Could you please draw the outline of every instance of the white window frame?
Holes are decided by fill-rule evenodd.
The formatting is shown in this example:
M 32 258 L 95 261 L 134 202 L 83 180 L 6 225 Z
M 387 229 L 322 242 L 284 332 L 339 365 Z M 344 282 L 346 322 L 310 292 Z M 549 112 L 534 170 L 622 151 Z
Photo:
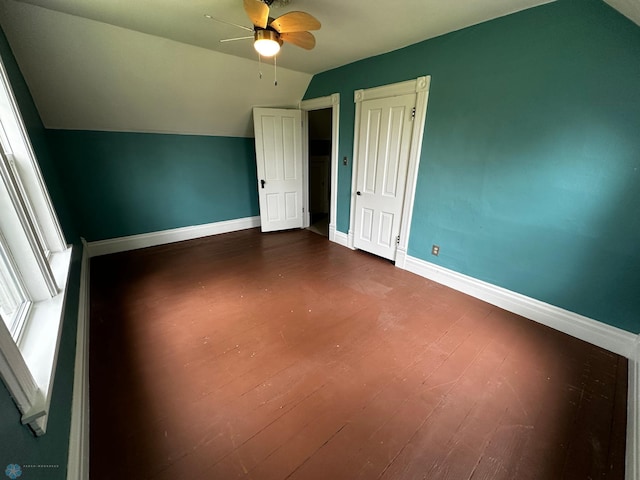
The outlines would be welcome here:
M 13 318 L 8 327 L 4 320 L 0 320 L 0 374 L 22 416 L 20 422 L 29 426 L 36 435 L 43 435 L 46 431 L 62 325 L 65 297 L 72 250 L 67 245 L 41 173 L 3 63 L 0 58 L 0 212 L 0 259 L 3 263 L 3 273 L 0 277 L 5 293 L 21 301 L 17 318 Z
M 7 243 L 0 231 L 0 303 L 3 305 L 8 305 L 12 307 L 13 312 L 10 318 L 4 317 L 8 313 L 0 308 L 0 316 L 9 330 L 14 341 L 18 342 L 24 329 L 31 305 L 28 296 L 17 267 L 7 246 Z

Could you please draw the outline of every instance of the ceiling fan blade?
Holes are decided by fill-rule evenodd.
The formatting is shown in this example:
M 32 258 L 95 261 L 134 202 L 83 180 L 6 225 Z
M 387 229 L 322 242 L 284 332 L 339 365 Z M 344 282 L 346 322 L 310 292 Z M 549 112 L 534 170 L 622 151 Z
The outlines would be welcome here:
M 230 42 L 239 40 L 252 39 L 254 38 L 253 34 L 252 36 L 239 37 L 224 39 L 222 39 L 218 42 L 223 43 Z
M 284 41 L 305 49 L 310 50 L 314 48 L 316 43 L 315 37 L 309 32 L 301 32 L 281 33 L 280 38 Z
M 251 28 L 241 25 L 229 22 L 215 18 L 210 15 L 206 14 L 205 17 L 210 20 L 224 24 L 237 27 L 248 31 L 253 32 L 254 30 L 255 29 Z
M 266 28 L 268 20 L 269 14 L 269 8 L 266 4 L 259 0 L 244 0 L 244 8 L 249 18 L 255 26 L 262 28 Z
M 301 32 L 311 30 L 317 30 L 321 28 L 320 22 L 313 16 L 305 12 L 294 11 L 285 14 L 277 18 L 270 23 L 270 26 L 280 33 L 284 33 Z

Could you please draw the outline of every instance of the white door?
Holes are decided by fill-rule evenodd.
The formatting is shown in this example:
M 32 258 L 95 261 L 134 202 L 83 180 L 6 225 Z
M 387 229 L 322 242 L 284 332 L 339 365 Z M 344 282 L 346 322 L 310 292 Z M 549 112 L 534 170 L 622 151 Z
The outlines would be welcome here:
M 303 228 L 303 174 L 301 137 L 301 114 L 300 110 L 260 108 L 253 108 L 260 212 L 262 232 L 298 228 Z
M 354 247 L 367 251 L 388 259 L 395 260 L 398 235 L 399 237 L 411 142 L 416 94 L 412 93 L 398 96 L 362 101 L 358 139 L 359 149 L 356 161 L 356 185 L 354 239 Z

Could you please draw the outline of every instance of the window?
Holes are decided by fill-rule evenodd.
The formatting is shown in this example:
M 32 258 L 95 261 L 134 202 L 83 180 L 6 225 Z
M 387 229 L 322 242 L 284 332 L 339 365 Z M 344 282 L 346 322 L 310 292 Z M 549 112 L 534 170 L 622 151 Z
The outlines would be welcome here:
M 11 335 L 14 341 L 18 342 L 28 315 L 30 304 L 26 293 L 16 267 L 13 261 L 3 236 L 0 233 L 0 315 Z
M 72 248 L 68 248 L 47 191 L 3 65 L 0 60 L 0 319 L 0 374 L 22 415 L 22 423 L 29 426 L 37 436 L 45 433 L 62 322 L 63 306 Z

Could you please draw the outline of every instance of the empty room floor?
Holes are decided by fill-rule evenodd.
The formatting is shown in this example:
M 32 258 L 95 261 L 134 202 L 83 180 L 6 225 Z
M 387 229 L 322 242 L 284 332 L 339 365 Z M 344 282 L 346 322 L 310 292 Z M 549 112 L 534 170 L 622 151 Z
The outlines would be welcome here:
M 402 270 L 375 256 L 345 248 L 307 230 L 263 234 L 255 229 L 96 258 L 91 261 L 91 336 L 90 343 L 91 479 L 298 479 L 624 479 L 627 361 L 621 357 Z

